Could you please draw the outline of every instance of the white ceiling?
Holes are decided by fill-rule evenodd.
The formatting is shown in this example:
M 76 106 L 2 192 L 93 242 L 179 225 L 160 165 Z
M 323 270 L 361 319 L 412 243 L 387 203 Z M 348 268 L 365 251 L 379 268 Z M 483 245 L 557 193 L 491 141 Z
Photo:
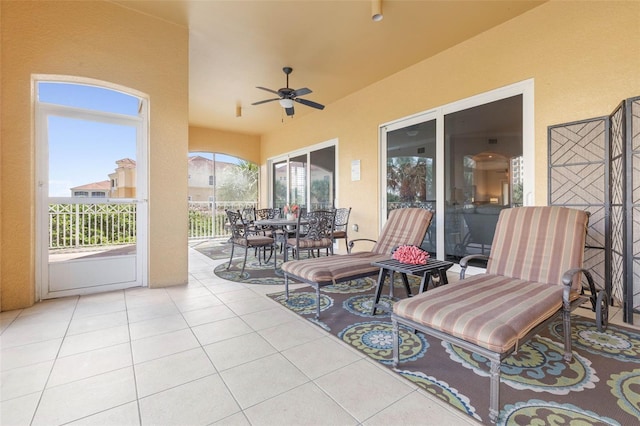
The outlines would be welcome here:
M 251 134 L 259 134 L 273 130 L 282 124 L 282 120 L 291 120 L 306 114 L 320 114 L 324 112 L 296 103 L 294 118 L 287 117 L 277 101 L 255 106 L 250 103 L 274 97 L 270 93 L 255 88 L 260 85 L 275 90 L 285 86 L 284 65 L 294 68 L 289 80 L 291 89 L 310 88 L 313 92 L 303 98 L 331 107 L 331 103 L 506 21 L 539 5 L 545 1 L 521 0 L 472 0 L 468 1 L 418 0 L 383 0 L 383 21 L 372 22 L 372 2 L 368 0 L 327 1 L 323 0 L 216 0 L 180 1 L 114 0 L 114 2 L 189 28 L 189 118 L 192 125 Z M 242 106 L 242 117 L 236 117 L 236 106 Z

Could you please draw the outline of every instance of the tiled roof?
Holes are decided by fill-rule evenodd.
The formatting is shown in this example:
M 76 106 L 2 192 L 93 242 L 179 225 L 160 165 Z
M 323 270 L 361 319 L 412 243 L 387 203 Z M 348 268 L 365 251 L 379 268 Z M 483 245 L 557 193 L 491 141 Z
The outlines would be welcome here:
M 111 184 L 109 180 L 105 180 L 107 181 L 96 182 L 83 185 L 71 188 L 72 192 L 74 190 L 104 190 L 108 191 L 110 188 L 110 184 Z

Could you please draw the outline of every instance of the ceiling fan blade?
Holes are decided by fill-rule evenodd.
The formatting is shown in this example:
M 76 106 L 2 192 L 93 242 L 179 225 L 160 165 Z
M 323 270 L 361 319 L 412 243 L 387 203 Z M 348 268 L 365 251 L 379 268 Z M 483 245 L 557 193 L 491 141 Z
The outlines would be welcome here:
M 267 91 L 269 92 L 277 95 L 280 96 L 280 93 L 277 91 L 267 88 L 259 86 L 256 86 L 256 88 Z
M 293 116 L 294 114 L 294 107 L 289 107 L 291 108 L 285 108 L 285 109 L 287 116 Z
M 295 98 L 294 101 L 305 105 L 311 107 L 322 110 L 323 108 L 324 110 L 324 105 L 308 100 Z
M 252 105 L 257 105 L 269 102 L 275 101 L 281 99 L 279 98 L 275 98 L 271 99 L 268 99 L 256 102 L 251 104 Z
M 300 88 L 302 89 L 298 89 L 293 92 L 293 96 L 303 96 L 312 93 L 312 90 L 311 90 L 307 88 Z

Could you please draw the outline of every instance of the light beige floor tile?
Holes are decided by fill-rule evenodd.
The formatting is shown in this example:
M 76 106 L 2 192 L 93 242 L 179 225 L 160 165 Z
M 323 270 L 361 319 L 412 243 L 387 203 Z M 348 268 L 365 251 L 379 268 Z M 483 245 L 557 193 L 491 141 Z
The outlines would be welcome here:
M 52 370 L 47 386 L 48 388 L 123 368 L 132 365 L 132 358 L 129 342 L 125 343 L 64 357 L 59 357 L 56 361 Z
M 216 371 L 211 362 L 202 348 L 197 348 L 135 365 L 136 379 L 139 397 L 144 397 L 216 373 Z
M 153 304 L 148 306 L 142 306 L 128 310 L 128 317 L 129 323 L 144 321 L 178 314 L 180 313 L 173 301 L 170 301 L 166 303 Z
M 219 426 L 251 426 L 251 425 L 243 412 L 239 412 L 215 422 L 214 425 Z
M 186 285 L 175 286 L 166 288 L 166 290 L 169 295 L 174 301 L 200 297 L 204 296 L 208 296 L 212 294 L 209 289 L 208 289 L 196 280 L 192 280 L 194 281 Z
M 259 295 L 252 291 L 242 286 L 242 288 L 231 291 L 220 293 L 216 293 L 217 296 L 223 303 L 227 304 L 231 302 L 242 301 L 247 299 L 260 297 Z
M 310 378 L 314 379 L 336 370 L 340 369 L 362 359 L 362 356 L 356 353 L 335 340 L 328 337 L 324 337 L 289 349 L 281 353 Z
M 3 401 L 33 393 L 44 389 L 48 377 L 52 368 L 54 361 L 47 361 L 39 363 L 4 371 L 0 375 L 0 396 Z
M 129 331 L 126 325 L 113 327 L 65 337 L 58 356 L 63 357 L 83 352 L 91 351 L 102 348 L 127 342 L 129 341 Z
M 60 322 L 68 322 L 71 318 L 73 314 L 73 308 L 68 308 L 66 309 L 53 309 L 49 311 L 39 310 L 31 314 L 27 314 L 24 312 L 14 320 L 14 326 L 35 325 L 43 323 Z
M 84 333 L 120 326 L 127 325 L 128 321 L 127 317 L 127 313 L 124 309 L 117 311 L 88 316 L 74 316 L 69 325 L 67 336 Z
M 186 312 L 185 311 L 182 315 L 191 328 L 192 327 L 234 317 L 237 315 L 225 305 L 220 305 Z
M 174 302 L 178 308 L 180 312 L 186 312 L 203 308 L 222 305 L 220 299 L 210 293 L 204 296 L 181 299 L 174 300 Z
M 244 299 L 237 301 L 228 302 L 225 304 L 237 314 L 242 315 L 262 311 L 275 308 L 274 307 L 273 303 L 268 299 L 264 297 L 254 297 L 250 298 Z
M 202 346 L 213 343 L 253 332 L 254 330 L 238 317 L 231 318 L 201 325 L 191 328 Z
M 246 415 L 253 426 L 270 425 L 294 425 L 302 423 L 312 425 L 355 425 L 359 422 L 343 409 L 313 383 L 306 383 L 289 391 L 244 410 Z M 387 425 L 395 424 L 392 422 Z
M 137 364 L 199 347 L 200 345 L 190 329 L 186 329 L 167 333 L 133 341 L 131 343 L 134 364 Z
M 303 320 L 295 320 L 287 322 L 268 328 L 258 331 L 270 344 L 280 351 L 325 337 L 325 333 L 318 327 Z
M 50 299 L 44 300 L 29 307 L 22 310 L 21 316 L 26 316 L 36 314 L 42 312 L 48 312 L 60 310 L 72 311 L 75 307 L 78 301 L 79 297 L 75 296 L 74 297 L 58 298 L 54 299 Z
M 95 301 L 80 303 L 74 313 L 74 319 L 76 319 L 118 312 L 124 312 L 127 308 L 123 297 L 119 300 L 107 301 Z
M 287 323 L 295 320 L 299 320 L 299 316 L 284 308 L 276 306 L 270 309 L 245 315 L 241 318 L 254 329 L 258 331 L 276 326 L 280 324 Z
M 177 314 L 173 315 L 167 316 L 144 321 L 137 322 L 129 324 L 129 327 L 131 340 L 136 340 L 170 332 L 188 328 L 188 325 L 181 314 Z
M 254 332 L 205 346 L 204 348 L 218 371 L 222 371 L 275 353 L 277 350 L 258 334 Z
M 25 345 L 63 337 L 68 327 L 68 321 L 33 324 L 20 326 L 13 323 L 2 332 L 2 349 Z
M 244 409 L 287 391 L 307 382 L 308 378 L 280 354 L 274 354 L 243 365 L 226 370 L 220 373 L 223 379 L 240 405 Z
M 415 391 L 408 395 L 374 415 L 362 423 L 366 426 L 386 426 L 395 424 L 402 425 L 418 425 L 422 424 L 441 425 L 480 425 L 480 421 L 475 421 L 469 416 L 450 407 L 445 407 L 446 403 L 438 401 L 434 398 L 430 398 L 425 396 L 418 391 Z
M 0 422 L 2 425 L 11 426 L 28 425 L 30 424 L 39 402 L 41 394 L 41 392 L 36 392 L 24 396 L 5 401 L 0 404 Z
M 55 359 L 62 342 L 62 338 L 61 338 L 20 346 L 7 348 L 1 347 L 0 354 L 0 369 L 2 371 L 25 366 Z
M 363 359 L 319 378 L 314 381 L 320 388 L 335 400 L 353 416 L 360 421 L 364 421 L 378 412 L 383 408 L 403 398 L 413 391 L 412 387 L 403 383 L 367 360 Z M 366 398 L 361 397 L 367 394 Z
M 247 290 L 244 284 L 235 282 L 227 281 L 218 278 L 210 280 L 202 281 L 200 282 L 207 287 L 212 293 L 219 297 L 221 301 L 225 302 L 228 300 L 223 300 L 222 295 L 228 293 L 234 293 L 240 291 Z M 233 297 L 233 295 L 229 297 Z
M 133 426 L 140 425 L 140 422 L 137 402 L 130 402 L 98 413 L 67 424 L 75 426 Z
M 135 401 L 136 397 L 133 369 L 130 367 L 106 373 L 45 390 L 33 422 L 32 426 L 60 424 L 80 419 L 126 403 Z
M 142 420 L 142 424 L 155 425 L 186 425 L 193 426 L 210 424 L 240 411 L 239 407 L 218 375 L 211 375 L 195 381 L 140 399 L 139 403 Z

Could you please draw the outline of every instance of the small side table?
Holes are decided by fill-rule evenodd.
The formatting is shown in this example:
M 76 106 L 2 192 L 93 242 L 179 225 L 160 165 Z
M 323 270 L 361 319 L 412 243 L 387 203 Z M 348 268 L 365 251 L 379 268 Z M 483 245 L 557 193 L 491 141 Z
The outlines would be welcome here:
M 394 273 L 398 272 L 401 273 L 402 279 L 406 289 L 408 298 L 412 296 L 407 277 L 407 274 L 421 277 L 421 283 L 419 289 L 419 294 L 427 290 L 429 282 L 435 287 L 438 286 L 448 284 L 448 280 L 445 272 L 452 267 L 453 263 L 429 258 L 425 264 L 419 265 L 402 263 L 394 259 L 384 260 L 370 263 L 372 266 L 381 267 L 379 274 L 376 290 L 376 294 L 372 310 L 372 315 L 375 315 L 381 295 L 386 275 L 388 274 L 390 278 L 390 296 L 393 297 L 393 291 Z M 432 280 L 433 275 L 438 275 L 439 279 L 437 283 Z

